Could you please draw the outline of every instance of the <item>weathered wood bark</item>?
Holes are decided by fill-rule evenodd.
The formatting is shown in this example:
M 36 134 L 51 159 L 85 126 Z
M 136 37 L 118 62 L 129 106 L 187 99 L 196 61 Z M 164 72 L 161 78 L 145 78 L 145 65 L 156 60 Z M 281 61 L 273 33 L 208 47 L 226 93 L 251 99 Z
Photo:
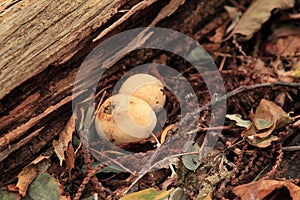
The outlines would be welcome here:
M 211 20 L 213 15 L 219 14 L 221 23 L 228 18 L 223 9 L 224 1 L 213 1 L 203 4 L 199 2 L 186 2 L 182 0 L 161 1 L 153 0 L 142 1 L 134 0 L 112 0 L 45 1 L 25 1 L 11 1 L 3 2 L 0 7 L 0 117 L 0 183 L 4 183 L 14 177 L 21 167 L 27 164 L 38 154 L 51 145 L 51 141 L 60 133 L 71 114 L 72 89 L 77 71 L 85 55 L 100 42 L 109 36 L 127 29 L 142 26 L 155 25 L 161 21 L 160 26 L 179 30 L 191 36 L 196 35 L 198 40 L 202 38 L 198 35 L 205 35 L 217 27 L 203 26 Z M 92 42 L 99 35 L 97 42 Z

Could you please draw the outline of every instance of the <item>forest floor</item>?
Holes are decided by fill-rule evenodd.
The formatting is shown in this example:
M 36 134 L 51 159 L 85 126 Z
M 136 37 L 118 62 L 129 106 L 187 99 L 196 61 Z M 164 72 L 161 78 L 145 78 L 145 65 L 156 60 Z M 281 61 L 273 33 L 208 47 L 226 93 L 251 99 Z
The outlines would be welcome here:
M 165 88 L 166 102 L 164 107 L 168 117 L 160 129 L 155 132 L 155 136 L 134 144 L 125 145 L 124 149 L 132 154 L 117 157 L 115 148 L 101 153 L 93 151 L 93 146 L 100 145 L 92 143 L 88 148 L 83 136 L 74 130 L 74 118 L 71 118 L 57 142 L 62 143 L 68 141 L 62 152 L 57 153 L 60 144 L 53 144 L 56 150 L 51 152 L 49 156 L 40 157 L 25 167 L 18 177 L 18 183 L 11 183 L 1 187 L 0 192 L 1 199 L 20 199 L 22 194 L 27 199 L 45 199 L 43 195 L 62 199 L 169 199 L 173 200 L 186 199 L 300 199 L 300 47 L 300 6 L 280 7 L 285 1 L 276 0 L 272 5 L 248 4 L 244 7 L 236 4 L 226 9 L 232 16 L 224 22 L 222 16 L 213 20 L 204 28 L 198 31 L 193 30 L 193 37 L 211 56 L 222 78 L 226 92 L 226 99 L 213 101 L 206 80 L 202 77 L 208 75 L 212 86 L 217 80 L 215 73 L 199 74 L 192 65 L 173 53 L 149 49 L 134 51 L 114 65 L 118 70 L 107 80 L 98 83 L 97 101 L 101 102 L 113 94 L 113 85 L 125 74 L 137 64 L 150 63 L 159 63 L 174 67 L 191 85 L 197 98 L 200 110 L 197 120 L 197 128 L 183 132 L 194 131 L 189 136 L 185 135 L 178 139 L 178 122 L 186 117 L 181 115 L 182 107 L 172 90 Z M 209 134 L 218 134 L 218 139 L 208 154 L 198 161 L 200 148 L 208 140 Z M 146 159 L 152 159 L 151 154 L 169 151 L 166 155 L 162 154 L 149 168 L 141 173 L 134 173 L 131 168 L 145 165 Z M 172 76 L 159 69 L 151 72 L 159 79 L 167 80 L 172 86 L 179 83 Z M 95 131 L 86 120 L 93 120 L 93 115 L 87 112 L 82 123 L 89 128 L 88 141 L 95 137 Z M 211 112 L 213 106 L 224 108 L 221 104 L 226 104 L 226 115 Z M 222 126 L 210 126 L 211 120 L 219 118 L 226 118 Z M 103 162 L 99 158 L 105 153 L 114 154 L 109 161 Z M 200 58 L 197 52 L 189 55 L 194 59 Z M 184 95 L 185 87 L 179 86 L 180 95 Z M 184 152 L 176 152 L 185 145 L 189 145 Z M 182 27 L 183 33 L 190 35 L 186 27 Z M 75 116 L 76 124 L 83 117 Z M 187 23 L 192 24 L 196 19 L 191 18 Z M 206 37 L 202 37 L 207 29 L 213 30 L 206 33 Z M 216 85 L 215 91 L 223 90 Z M 157 146 L 156 137 L 162 146 Z M 240 22 L 233 22 L 238 18 Z M 158 115 L 158 122 L 162 120 Z M 186 137 L 193 137 L 189 141 Z M 160 162 L 164 159 L 169 162 Z M 190 124 L 194 122 L 192 117 Z M 180 27 L 176 30 L 181 32 Z M 42 171 L 48 173 L 37 173 Z

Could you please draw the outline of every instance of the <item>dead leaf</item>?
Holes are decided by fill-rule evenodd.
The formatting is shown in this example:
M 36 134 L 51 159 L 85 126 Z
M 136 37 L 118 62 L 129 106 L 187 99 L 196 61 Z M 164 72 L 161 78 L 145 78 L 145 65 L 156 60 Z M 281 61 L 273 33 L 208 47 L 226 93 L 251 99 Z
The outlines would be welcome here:
M 233 192 L 243 200 L 247 200 L 251 199 L 254 200 L 258 200 L 263 199 L 273 192 L 275 189 L 279 189 L 284 187 L 288 189 L 291 196 L 293 200 L 298 200 L 300 195 L 300 187 L 288 181 L 265 180 L 260 180 L 262 181 L 253 182 L 246 184 L 240 185 L 236 187 L 233 188 Z M 276 197 L 272 198 L 276 200 Z
M 161 135 L 160 143 L 163 144 L 165 141 L 168 131 L 172 129 L 174 126 L 174 124 L 171 124 L 167 126 L 163 131 Z
M 251 145 L 256 146 L 260 148 L 265 148 L 269 146 L 270 146 L 273 141 L 278 141 L 279 139 L 279 137 L 271 135 L 267 136 L 266 138 L 262 138 L 256 137 L 252 135 L 253 136 L 250 136 L 246 137 L 247 140 Z
M 265 46 L 265 50 L 268 54 L 287 57 L 288 56 L 292 57 L 300 54 L 300 49 L 299 45 L 300 41 L 300 34 L 299 21 L 293 20 L 295 21 L 288 22 L 284 22 L 278 23 L 274 26 L 272 35 L 270 36 L 269 37 L 267 42 Z
M 237 24 L 240 19 L 240 18 L 242 14 L 242 12 L 237 9 L 237 8 L 225 5 L 224 8 L 227 12 L 232 20 L 230 21 L 232 21 L 229 27 L 227 28 L 226 33 L 228 33 L 234 29 L 234 28 Z
M 253 117 L 252 118 L 252 124 L 250 128 L 246 130 L 243 134 L 243 136 L 247 136 L 254 135 L 255 137 L 264 138 L 270 135 L 273 131 L 289 124 L 292 122 L 292 118 L 279 106 L 273 102 L 265 99 L 262 99 L 260 103 L 256 109 L 256 111 Z
M 271 1 L 267 0 L 257 0 L 256 2 L 255 0 L 243 15 L 241 19 L 237 24 L 232 33 L 232 34 L 237 35 L 239 34 L 243 36 L 243 37 L 238 38 L 239 41 L 246 41 L 252 38 L 253 34 L 258 31 L 261 27 L 263 23 L 264 23 L 270 18 L 272 10 L 276 9 L 282 9 L 282 10 L 294 7 L 295 1 L 293 0 L 275 0 Z
M 215 30 L 215 34 L 212 36 L 208 37 L 209 41 L 210 41 L 216 44 L 220 44 L 216 47 L 220 47 L 220 45 L 222 41 L 222 39 L 224 35 L 224 33 L 226 26 L 222 25 L 224 26 L 221 26 Z
M 256 110 L 255 115 L 255 124 L 256 128 L 258 128 L 257 124 L 262 124 L 258 122 L 259 120 L 263 119 L 266 121 L 268 121 L 269 125 L 269 127 L 271 127 L 270 125 L 273 125 L 273 123 L 276 125 L 274 129 L 278 129 L 291 123 L 292 121 L 291 117 L 279 106 L 273 102 L 265 99 L 262 99 Z M 257 129 L 260 130 L 262 129 Z
M 28 187 L 30 184 L 39 173 L 45 171 L 49 166 L 49 162 L 48 160 L 50 156 L 39 156 L 39 157 L 35 159 L 35 160 L 25 167 L 22 170 L 18 175 L 18 181 L 16 186 L 19 190 L 19 194 L 23 196 L 23 198 L 26 194 Z
M 66 166 L 68 170 L 69 179 L 72 179 L 71 172 L 71 171 L 74 167 L 75 159 L 75 154 L 74 149 L 71 143 L 70 142 L 67 150 L 66 153 L 65 163 L 66 161 Z
M 272 141 L 277 141 L 279 138 L 276 136 L 271 135 L 273 131 L 289 124 L 292 122 L 292 118 L 279 106 L 273 102 L 263 98 L 256 109 L 255 114 L 251 114 L 252 123 L 250 127 L 241 133 L 241 136 L 246 138 L 247 141 L 252 145 L 262 148 L 264 148 L 270 145 Z
M 211 195 L 211 193 L 210 193 L 203 199 L 206 200 L 212 200 Z
M 67 151 L 69 144 L 72 140 L 72 136 L 75 129 L 75 121 L 73 115 L 72 115 L 64 129 L 60 134 L 59 136 L 59 140 L 54 140 L 52 143 L 53 147 L 54 145 L 54 150 L 60 161 L 60 162 L 61 167 L 64 159 L 65 161 L 65 152 Z
M 9 191 L 16 192 L 20 191 L 19 190 L 15 184 L 11 184 L 7 185 L 8 192 Z M 1 194 L 0 196 L 1 198 Z
M 38 174 L 38 170 L 33 166 L 28 166 L 24 168 L 23 169 L 19 174 L 18 177 L 18 182 L 16 186 L 19 188 L 19 194 L 24 197 L 25 197 L 27 190 L 29 185 Z

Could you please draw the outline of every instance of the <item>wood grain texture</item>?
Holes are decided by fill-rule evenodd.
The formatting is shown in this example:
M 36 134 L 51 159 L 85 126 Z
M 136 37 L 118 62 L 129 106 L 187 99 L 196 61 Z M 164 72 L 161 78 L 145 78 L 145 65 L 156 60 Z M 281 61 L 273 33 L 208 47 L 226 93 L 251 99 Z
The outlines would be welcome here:
M 13 7 L 8 7 L 1 15 L 2 22 L 0 25 L 0 43 L 1 47 L 0 52 L 0 99 L 26 80 L 34 76 L 42 71 L 52 64 L 58 65 L 65 62 L 77 52 L 81 49 L 80 42 L 85 38 L 90 36 L 92 32 L 100 27 L 108 21 L 112 16 L 118 12 L 118 7 L 122 6 L 122 0 L 87 0 L 67 1 L 63 0 L 53 1 L 41 0 L 43 1 L 33 1 L 21 9 L 12 11 Z

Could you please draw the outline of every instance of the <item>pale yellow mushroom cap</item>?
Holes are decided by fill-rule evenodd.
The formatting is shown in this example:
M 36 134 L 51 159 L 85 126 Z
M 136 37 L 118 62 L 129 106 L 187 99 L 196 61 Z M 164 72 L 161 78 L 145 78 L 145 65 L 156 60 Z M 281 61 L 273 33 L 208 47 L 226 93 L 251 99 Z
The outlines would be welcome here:
M 145 74 L 136 74 L 131 76 L 122 84 L 122 85 L 119 91 L 119 94 L 125 94 L 134 96 L 142 99 L 147 102 L 150 106 L 155 112 L 159 112 L 163 107 L 165 103 L 166 99 L 166 97 L 163 91 L 163 84 L 155 77 L 151 75 Z
M 134 142 L 138 142 L 146 138 L 148 138 L 155 127 L 157 120 L 155 113 L 149 105 L 143 100 L 133 96 L 121 94 L 117 94 L 112 96 L 105 101 L 101 106 L 97 112 L 95 120 L 95 127 L 97 132 L 101 137 L 105 137 L 117 145 L 122 145 Z

